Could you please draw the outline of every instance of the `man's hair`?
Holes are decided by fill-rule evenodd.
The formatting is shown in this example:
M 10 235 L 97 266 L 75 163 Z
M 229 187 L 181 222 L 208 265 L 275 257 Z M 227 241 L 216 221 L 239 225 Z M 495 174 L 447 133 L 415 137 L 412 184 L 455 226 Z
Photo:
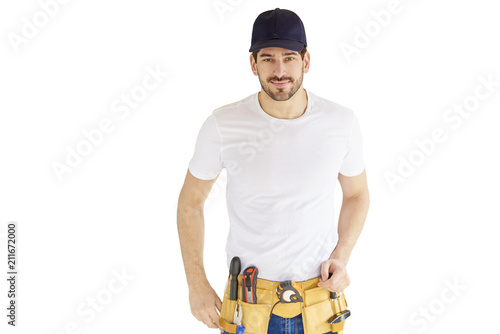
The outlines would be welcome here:
M 304 59 L 304 56 L 307 51 L 307 47 L 304 46 L 304 47 L 300 53 L 302 60 Z M 257 63 L 257 56 L 260 50 L 261 49 L 254 51 L 252 54 L 254 58 L 254 59 Z

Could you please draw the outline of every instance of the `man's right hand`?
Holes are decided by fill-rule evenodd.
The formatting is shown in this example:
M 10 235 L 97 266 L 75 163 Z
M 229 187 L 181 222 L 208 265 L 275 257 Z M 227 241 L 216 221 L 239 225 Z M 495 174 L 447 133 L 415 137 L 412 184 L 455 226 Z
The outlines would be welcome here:
M 196 319 L 202 322 L 210 328 L 219 328 L 219 315 L 221 311 L 222 302 L 212 287 L 207 282 L 206 284 L 192 288 L 190 288 L 189 294 L 189 298 L 191 310 Z
M 211 328 L 219 328 L 219 315 L 217 311 L 221 311 L 221 301 L 207 280 L 203 265 L 204 223 L 204 217 L 203 210 L 205 201 L 210 191 L 218 176 L 211 180 L 205 180 L 199 179 L 192 175 L 188 169 L 183 187 L 179 196 L 179 200 L 177 214 L 177 222 L 180 244 L 189 291 L 189 298 L 191 310 L 196 319 L 202 322 Z

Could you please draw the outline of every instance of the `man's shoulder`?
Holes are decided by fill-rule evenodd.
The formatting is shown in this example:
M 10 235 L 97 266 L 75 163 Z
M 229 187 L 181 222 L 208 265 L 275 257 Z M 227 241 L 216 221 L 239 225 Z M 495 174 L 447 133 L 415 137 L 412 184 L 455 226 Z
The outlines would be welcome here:
M 246 110 L 252 107 L 253 105 L 256 93 L 254 93 L 238 101 L 227 104 L 217 108 L 213 111 L 213 114 L 219 117 L 232 114 L 237 111 L 241 111 Z
M 312 92 L 308 91 L 308 95 L 309 93 L 313 99 L 315 105 L 316 105 L 321 108 L 323 108 L 329 111 L 335 112 L 346 113 L 352 113 L 352 111 L 350 108 L 338 103 L 326 98 L 320 96 L 315 94 Z
M 333 116 L 346 118 L 348 119 L 353 117 L 354 113 L 352 109 L 336 102 L 334 102 L 326 98 L 320 96 L 308 91 L 308 93 L 312 98 L 312 100 L 316 109 L 321 111 L 323 114 Z

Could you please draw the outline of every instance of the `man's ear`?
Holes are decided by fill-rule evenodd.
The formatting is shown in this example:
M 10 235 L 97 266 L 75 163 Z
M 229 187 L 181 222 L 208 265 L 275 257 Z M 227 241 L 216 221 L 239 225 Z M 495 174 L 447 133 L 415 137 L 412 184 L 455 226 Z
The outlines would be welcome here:
M 304 53 L 304 60 L 303 58 L 304 64 L 304 73 L 308 73 L 310 65 L 310 55 L 309 51 L 306 51 L 305 55 Z
M 250 54 L 250 61 L 251 69 L 254 75 L 257 76 L 258 74 L 258 72 L 256 66 L 257 65 L 253 56 L 253 54 Z

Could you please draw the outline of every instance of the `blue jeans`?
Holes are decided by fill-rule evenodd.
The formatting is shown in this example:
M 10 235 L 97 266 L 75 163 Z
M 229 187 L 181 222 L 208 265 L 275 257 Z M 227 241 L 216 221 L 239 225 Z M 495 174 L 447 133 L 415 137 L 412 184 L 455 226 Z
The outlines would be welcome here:
M 304 334 L 303 327 L 302 316 L 301 314 L 293 318 L 288 319 L 277 316 L 272 313 L 270 320 L 268 328 L 268 334 Z M 337 334 L 332 332 L 328 332 L 324 334 Z
M 273 314 L 272 313 L 269 323 L 268 330 L 268 334 L 303 334 L 304 332 L 303 330 L 302 315 L 299 315 L 296 317 L 288 319 L 286 318 L 282 318 Z M 332 332 L 325 333 L 326 334 L 337 334 Z

